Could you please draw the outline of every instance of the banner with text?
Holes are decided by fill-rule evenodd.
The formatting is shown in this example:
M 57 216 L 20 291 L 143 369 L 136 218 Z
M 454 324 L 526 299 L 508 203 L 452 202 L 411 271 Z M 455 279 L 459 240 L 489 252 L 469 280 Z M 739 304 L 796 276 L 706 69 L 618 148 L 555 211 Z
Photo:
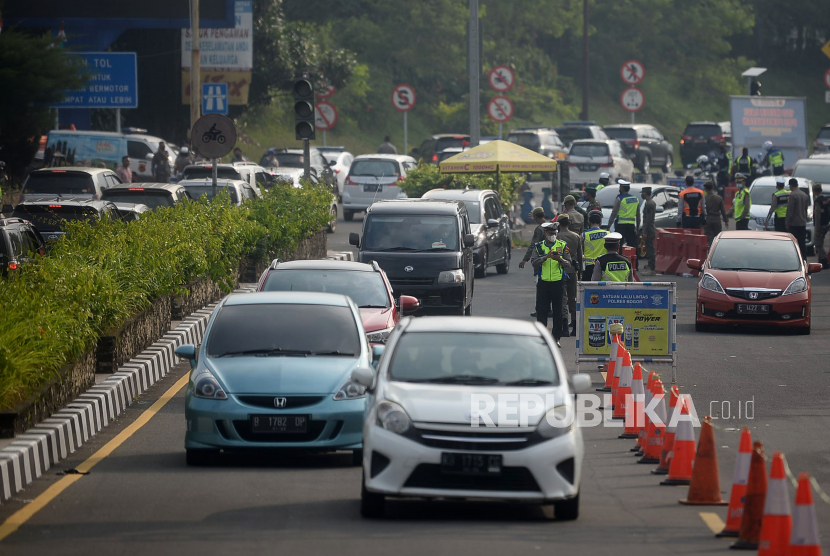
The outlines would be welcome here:
M 796 160 L 806 157 L 808 153 L 808 145 L 806 123 L 806 98 L 752 96 L 731 96 L 730 101 L 733 149 L 739 154 L 742 147 L 749 147 L 751 156 L 757 155 L 764 142 L 771 141 L 775 147 L 784 151 L 785 167 L 790 168 Z
M 249 71 L 253 69 L 253 27 L 252 0 L 236 0 L 235 5 L 235 28 L 200 29 L 199 35 L 200 65 L 201 70 Z M 191 66 L 191 59 L 192 39 L 190 29 L 183 29 L 181 38 L 182 50 L 182 68 L 188 70 Z

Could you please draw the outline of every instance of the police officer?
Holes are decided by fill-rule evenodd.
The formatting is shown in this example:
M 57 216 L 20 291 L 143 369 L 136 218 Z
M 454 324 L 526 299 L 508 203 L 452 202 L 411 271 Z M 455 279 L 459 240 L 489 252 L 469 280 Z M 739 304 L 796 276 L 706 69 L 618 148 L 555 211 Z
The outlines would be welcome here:
M 586 187 L 584 191 L 584 198 L 588 205 L 586 212 L 587 212 L 589 216 L 591 211 L 597 210 L 601 211 L 601 207 L 596 199 L 596 194 L 598 189 L 595 187 Z M 586 222 L 588 221 L 588 218 L 585 218 Z
M 830 263 L 824 247 L 825 237 L 830 231 L 830 197 L 823 195 L 822 190 L 822 185 L 818 183 L 814 183 L 812 187 L 814 196 L 814 201 L 813 216 L 815 235 L 814 242 L 819 264 L 820 262 L 825 270 L 830 268 Z
M 704 184 L 705 192 L 704 202 L 708 218 L 704 226 L 704 230 L 707 236 L 708 245 L 711 247 L 713 240 L 722 230 L 724 225 L 728 229 L 728 218 L 722 197 L 714 191 L 714 183 L 710 180 Z M 721 217 L 723 222 L 723 227 L 721 224 Z
M 610 181 L 610 175 L 604 172 L 600 174 L 599 182 L 597 186 L 596 185 L 596 190 L 597 192 L 601 190 L 605 186 L 609 185 Z
M 587 214 L 583 215 L 577 207 L 575 198 L 571 195 L 567 195 L 563 200 L 564 209 L 564 213 L 569 216 L 570 230 L 578 235 L 580 235 L 584 229 L 585 218 Z
M 703 191 L 694 186 L 694 176 L 686 176 L 686 189 L 680 192 L 679 197 L 677 220 L 677 224 L 679 228 L 700 230 L 701 226 L 706 222 L 706 206 L 703 200 Z
M 615 201 L 609 221 L 609 229 L 611 224 L 616 218 L 615 231 L 621 234 L 625 241 L 626 245 L 636 248 L 638 244 L 637 241 L 637 231 L 640 226 L 640 220 L 639 201 L 635 196 L 630 193 L 630 182 L 623 180 L 618 181 L 620 193 Z
M 784 174 L 784 157 L 783 153 L 780 149 L 776 149 L 771 141 L 766 141 L 763 146 L 767 152 L 763 160 L 765 164 L 771 168 L 774 176 L 780 176 Z
M 601 210 L 594 210 L 589 213 L 589 228 L 583 232 L 583 250 L 584 270 L 582 274 L 584 280 L 588 281 L 592 279 L 595 264 L 597 259 L 608 252 L 605 247 L 605 238 L 610 232 L 601 228 L 602 214 Z
M 720 146 L 720 154 L 718 158 L 718 164 L 717 185 L 720 192 L 723 192 L 723 189 L 729 185 L 729 178 L 732 174 L 732 169 L 733 163 L 732 158 L 732 153 L 730 149 L 728 149 L 725 141 L 721 141 Z
M 536 296 L 536 319 L 547 328 L 548 314 L 552 310 L 552 316 L 553 320 L 552 333 L 559 347 L 561 348 L 563 283 L 564 267 L 570 259 L 567 246 L 564 241 L 557 239 L 558 223 L 552 222 L 541 224 L 545 234 L 545 241 L 535 244 L 531 264 L 534 268 L 538 268 L 541 272 L 537 283 Z
M 645 248 L 647 260 L 647 268 L 640 272 L 641 275 L 650 276 L 656 275 L 656 254 L 654 245 L 656 234 L 655 220 L 656 216 L 656 204 L 652 197 L 652 187 L 647 186 L 642 188 L 641 195 L 644 201 L 643 218 L 643 225 L 641 230 L 641 234 L 644 239 Z
M 749 151 L 747 147 L 743 147 L 741 156 L 736 160 L 733 166 L 733 170 L 736 174 L 736 179 L 738 173 L 742 174 L 750 178 L 750 184 L 755 171 L 753 158 L 749 155 Z
M 634 280 L 630 261 L 619 254 L 620 245 L 622 238 L 621 234 L 617 233 L 610 233 L 605 238 L 605 246 L 608 252 L 604 255 L 598 258 L 597 262 L 594 267 L 592 281 L 630 282 Z
M 556 220 L 559 225 L 557 239 L 565 242 L 571 257 L 572 264 L 566 265 L 565 269 L 568 277 L 563 288 L 564 299 L 562 308 L 563 316 L 562 324 L 563 328 L 562 336 L 575 336 L 576 318 L 576 297 L 577 283 L 580 278 L 580 271 L 582 267 L 583 250 L 581 233 L 576 233 L 570 229 L 571 221 L 569 214 L 560 213 Z M 573 333 L 569 329 L 569 322 L 575 327 Z
M 776 191 L 773 192 L 769 211 L 765 223 L 766 228 L 770 218 L 774 215 L 774 229 L 778 232 L 786 232 L 786 219 L 789 197 L 791 192 L 785 189 L 785 179 L 782 177 L 776 177 Z
M 748 226 L 750 217 L 751 201 L 751 197 L 746 186 L 746 177 L 742 174 L 736 174 L 735 178 L 738 189 L 733 200 L 733 203 L 727 215 L 734 215 L 736 230 L 748 230 Z

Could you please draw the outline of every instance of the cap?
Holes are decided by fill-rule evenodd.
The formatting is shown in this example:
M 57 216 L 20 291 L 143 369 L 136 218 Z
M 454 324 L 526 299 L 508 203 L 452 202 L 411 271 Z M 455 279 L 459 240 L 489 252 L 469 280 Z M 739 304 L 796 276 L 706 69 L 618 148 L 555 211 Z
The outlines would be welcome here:
M 596 187 L 590 186 L 589 187 L 585 187 L 584 192 L 592 195 L 596 195 L 597 190 Z
M 556 222 L 546 222 L 542 224 L 541 225 L 541 226 L 545 232 L 551 231 L 555 232 L 559 229 L 559 224 Z
M 779 176 L 777 176 L 775 182 L 776 180 L 776 184 L 784 185 L 785 184 L 785 180 L 783 177 Z
M 652 187 L 648 186 L 644 186 L 646 187 L 642 187 L 641 192 L 650 195 L 652 192 Z
M 610 175 L 608 173 L 604 172 L 600 174 L 600 180 L 605 179 L 607 180 L 610 179 Z
M 620 179 L 616 182 L 618 183 L 620 187 L 630 187 L 631 183 L 627 181 L 622 179 Z
M 556 217 L 556 222 L 560 223 L 561 224 L 570 224 L 570 217 L 565 213 L 561 213 Z
M 606 243 L 615 243 L 620 242 L 623 238 L 621 234 L 616 232 L 614 232 L 606 235 L 604 239 Z
M 545 214 L 544 208 L 540 207 L 535 207 L 530 213 L 534 216 L 544 216 Z
M 563 204 L 572 203 L 576 204 L 576 200 L 575 197 L 571 195 L 566 195 L 563 200 Z
M 746 177 L 744 174 L 738 173 L 736 174 L 735 175 L 735 180 L 744 182 L 746 181 Z

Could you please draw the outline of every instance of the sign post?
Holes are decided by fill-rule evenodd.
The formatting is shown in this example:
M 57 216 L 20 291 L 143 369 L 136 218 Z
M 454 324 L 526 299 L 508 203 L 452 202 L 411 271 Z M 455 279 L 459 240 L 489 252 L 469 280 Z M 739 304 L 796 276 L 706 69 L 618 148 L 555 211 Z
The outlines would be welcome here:
M 224 115 L 214 113 L 204 115 L 197 120 L 191 131 L 191 140 L 192 148 L 199 154 L 212 160 L 212 194 L 214 199 L 217 193 L 217 163 L 218 159 L 228 154 L 236 144 L 237 138 L 237 132 L 232 121 Z
M 624 109 L 628 110 L 631 114 L 631 123 L 635 124 L 635 112 L 640 110 L 644 102 L 644 97 L 641 91 L 634 86 L 641 83 L 645 75 L 645 70 L 644 66 L 640 61 L 632 59 L 625 62 L 621 67 L 620 74 L 623 82 L 630 86 L 624 91 L 621 98 L 621 103 Z
M 492 98 L 488 105 L 488 114 L 492 120 L 498 122 L 499 126 L 499 139 L 502 139 L 503 127 L 503 122 L 508 121 L 512 116 L 514 112 L 514 107 L 511 101 L 507 98 L 503 96 L 499 96 Z
M 634 114 L 642 108 L 645 101 L 644 94 L 637 87 L 631 87 L 622 92 L 621 98 L 621 103 L 624 109 L 631 113 L 631 122 L 634 123 Z
M 320 102 L 315 103 L 315 127 L 323 132 L 323 147 L 327 146 L 326 132 L 334 127 L 337 123 L 338 115 L 336 108 L 329 102 L 320 101 Z
M 408 151 L 408 130 L 407 113 L 414 108 L 417 100 L 417 96 L 415 90 L 412 86 L 405 84 L 399 84 L 393 89 L 392 96 L 392 102 L 394 107 L 403 114 L 404 150 L 405 155 Z
M 515 75 L 513 71 L 510 67 L 501 65 L 492 69 L 488 77 L 488 82 L 493 90 L 499 93 L 504 93 L 512 89 L 515 83 Z

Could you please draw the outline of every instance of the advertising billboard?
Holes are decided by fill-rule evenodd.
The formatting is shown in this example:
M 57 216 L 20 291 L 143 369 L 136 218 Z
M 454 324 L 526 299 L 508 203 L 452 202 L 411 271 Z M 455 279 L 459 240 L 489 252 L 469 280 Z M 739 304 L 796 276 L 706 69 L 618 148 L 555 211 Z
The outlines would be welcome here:
M 743 147 L 748 147 L 750 155 L 754 157 L 761 153 L 764 142 L 771 141 L 775 147 L 783 151 L 785 159 L 785 168 L 791 168 L 795 161 L 808 155 L 808 145 L 806 123 L 806 99 L 789 97 L 743 96 L 731 96 L 730 101 L 732 132 L 732 142 L 734 151 L 738 157 Z

